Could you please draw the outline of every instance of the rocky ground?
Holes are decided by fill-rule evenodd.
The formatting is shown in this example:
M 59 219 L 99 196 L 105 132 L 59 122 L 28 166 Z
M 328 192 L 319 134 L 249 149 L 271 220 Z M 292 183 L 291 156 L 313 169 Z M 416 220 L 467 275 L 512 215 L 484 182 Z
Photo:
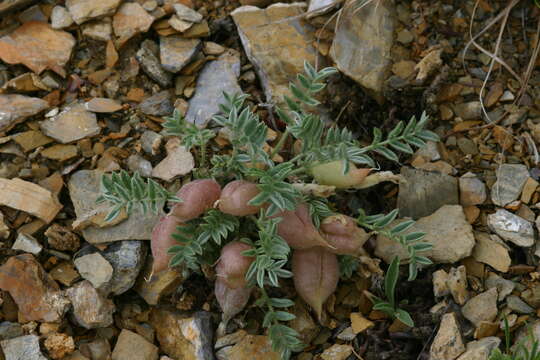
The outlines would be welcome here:
M 359 272 L 339 286 L 326 305 L 326 315 L 320 325 L 303 302 L 297 298 L 292 324 L 307 345 L 298 360 L 383 359 L 484 360 L 503 338 L 503 317 L 518 340 L 528 328 L 540 339 L 540 279 L 539 265 L 540 191 L 540 107 L 540 59 L 535 52 L 540 33 L 540 9 L 528 0 L 365 1 L 312 0 L 308 3 L 265 0 L 44 0 L 0 0 L 0 318 L 1 359 L 139 360 L 278 359 L 261 327 L 262 313 L 252 305 L 219 332 L 220 312 L 212 293 L 213 269 L 189 276 L 175 269 L 152 275 L 148 241 L 157 216 L 120 216 L 115 224 L 105 223 L 106 205 L 96 204 L 101 173 L 126 169 L 154 179 L 173 191 L 189 180 L 195 161 L 176 139 L 162 135 L 163 118 L 178 108 L 188 120 L 203 126 L 218 112 L 223 92 L 245 92 L 260 117 L 278 133 L 284 127 L 273 111 L 304 62 L 338 67 L 340 73 L 331 77 L 323 102 L 329 120 L 352 129 L 357 137 L 368 144 L 373 126 L 392 129 L 397 122 L 426 111 L 441 141 L 400 159 L 399 166 L 378 158 L 382 168 L 401 174 L 400 184 L 384 183 L 370 189 L 347 193 L 333 199 L 337 208 L 352 215 L 361 206 L 369 213 L 387 212 L 398 206 L 401 216 L 416 219 L 415 229 L 426 232 L 434 265 L 422 270 L 416 282 L 400 282 L 396 293 L 417 324 L 412 329 L 373 310 L 365 291 L 380 292 L 381 275 Z M 402 250 L 385 237 L 373 237 L 365 247 L 371 254 L 387 263 Z M 212 150 L 217 153 L 224 144 L 218 135 Z M 284 284 L 283 290 L 294 299 L 292 284 Z M 469 38 L 485 29 L 471 46 Z M 499 63 L 489 55 L 497 47 Z

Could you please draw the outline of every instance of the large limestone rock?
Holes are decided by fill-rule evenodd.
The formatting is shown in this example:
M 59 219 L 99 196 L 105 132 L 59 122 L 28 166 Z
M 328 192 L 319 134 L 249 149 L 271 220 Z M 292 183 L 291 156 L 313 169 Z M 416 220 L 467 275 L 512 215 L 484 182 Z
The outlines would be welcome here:
M 465 351 L 465 347 L 463 343 L 459 327 L 455 313 L 448 313 L 443 316 L 437 333 L 431 346 L 430 353 L 430 360 L 453 360 Z
M 289 95 L 288 85 L 290 81 L 294 80 L 297 73 L 303 72 L 304 60 L 314 65 L 317 55 L 317 51 L 312 45 L 315 39 L 313 27 L 305 22 L 303 14 L 306 9 L 305 3 L 297 3 L 287 4 L 279 3 L 270 6 L 264 10 L 253 6 L 242 6 L 231 13 L 238 30 L 243 46 L 250 61 L 255 67 L 265 93 L 267 102 L 281 103 L 283 95 Z
M 0 96 L 0 132 L 8 131 L 17 124 L 22 122 L 29 117 L 34 115 L 48 108 L 49 106 L 47 102 L 41 99 L 15 94 L 4 94 Z
M 342 14 L 334 38 L 330 54 L 338 69 L 354 80 L 359 84 L 379 102 L 383 102 L 383 85 L 391 67 L 390 51 L 393 43 L 393 37 L 396 20 L 391 0 L 373 1 L 355 11 L 354 0 L 348 0 L 345 6 L 349 9 Z
M 428 257 L 436 263 L 453 263 L 458 261 L 471 255 L 475 242 L 471 225 L 467 221 L 461 205 L 445 205 L 431 215 L 420 219 L 416 223 L 408 232 L 425 232 L 426 236 L 421 240 L 434 245 L 431 250 L 424 252 L 421 254 Z M 394 241 L 382 236 L 378 236 L 375 252 L 378 257 L 382 258 L 385 262 L 390 263 L 395 255 L 400 256 L 401 259 L 407 259 L 408 255 L 405 249 Z

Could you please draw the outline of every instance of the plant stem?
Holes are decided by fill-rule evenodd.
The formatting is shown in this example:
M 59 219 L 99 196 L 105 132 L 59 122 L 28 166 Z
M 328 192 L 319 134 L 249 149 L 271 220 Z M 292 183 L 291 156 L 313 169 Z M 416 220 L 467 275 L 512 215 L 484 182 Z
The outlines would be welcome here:
M 279 152 L 282 148 L 284 146 L 285 142 L 288 137 L 290 133 L 288 126 L 285 131 L 280 138 L 280 139 L 273 150 L 270 155 L 270 159 L 273 159 L 274 156 L 279 153 Z

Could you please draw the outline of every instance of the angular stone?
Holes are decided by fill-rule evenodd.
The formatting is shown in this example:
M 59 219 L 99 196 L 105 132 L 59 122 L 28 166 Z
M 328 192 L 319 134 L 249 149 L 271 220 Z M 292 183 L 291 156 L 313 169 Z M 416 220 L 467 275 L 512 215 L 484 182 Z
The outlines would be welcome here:
M 10 257 L 7 262 L 0 267 L 0 289 L 8 291 L 18 307 L 19 311 L 19 320 L 23 322 L 32 321 L 55 322 L 61 321 L 64 314 L 67 309 L 69 302 L 62 294 L 57 283 L 49 276 L 31 254 L 23 254 Z
M 140 110 L 145 114 L 155 116 L 165 116 L 170 115 L 174 111 L 174 107 L 171 98 L 171 93 L 167 90 L 157 93 L 145 99 L 139 106 Z
M 194 123 L 201 126 L 206 125 L 211 118 L 220 112 L 219 105 L 224 102 L 223 92 L 227 92 L 231 95 L 242 92 L 237 79 L 240 74 L 240 58 L 238 53 L 234 50 L 228 50 L 217 59 L 207 63 L 198 75 L 195 95 L 189 100 L 189 107 L 185 117 L 187 121 Z
M 27 336 L 22 336 L 8 340 L 4 340 L 0 342 L 6 360 L 48 360 L 41 352 L 39 344 L 39 337 L 36 335 L 25 335 Z
M 507 272 L 511 263 L 511 259 L 508 248 L 501 244 L 491 239 L 487 233 L 475 233 L 476 243 L 472 255 L 475 260 L 489 265 L 498 271 Z
M 184 32 L 193 26 L 193 23 L 185 21 L 180 19 L 174 14 L 168 21 L 169 25 L 174 29 L 179 32 L 183 33 Z
M 505 279 L 491 272 L 485 281 L 485 285 L 486 289 L 496 288 L 498 292 L 498 300 L 501 301 L 505 299 L 508 295 L 512 293 L 516 285 L 513 281 Z
M 75 104 L 67 107 L 57 115 L 42 122 L 41 121 L 40 127 L 44 134 L 64 144 L 76 141 L 88 137 L 96 136 L 101 130 L 97 123 L 97 119 L 95 114 L 86 110 L 84 104 Z
M 283 104 L 283 95 L 289 95 L 289 82 L 295 80 L 296 74 L 304 72 L 304 61 L 315 64 L 318 52 L 313 46 L 315 39 L 313 27 L 304 20 L 305 3 L 297 3 L 287 4 L 279 3 L 272 5 L 265 9 L 261 9 L 251 6 L 243 6 L 234 10 L 231 15 L 236 24 L 241 41 L 248 58 L 255 68 L 266 96 L 266 101 L 270 103 Z
M 458 360 L 488 360 L 493 350 L 495 350 L 499 345 L 501 341 L 498 337 L 492 336 L 483 338 L 477 341 L 472 341 L 468 343 L 466 348 L 466 352 L 456 359 Z
M 460 104 L 454 106 L 454 110 L 455 114 L 464 120 L 473 120 L 481 118 L 482 112 L 481 104 L 478 100 L 466 103 Z
M 466 206 L 477 205 L 483 204 L 487 198 L 486 185 L 472 173 L 467 173 L 459 178 L 460 202 L 462 206 Z
M 430 348 L 430 360 L 453 360 L 465 351 L 465 346 L 464 346 L 456 316 L 453 312 L 443 315 L 439 329 Z
M 62 208 L 62 206 L 54 194 L 48 190 L 36 184 L 16 178 L 11 180 L 0 178 L 0 193 L 3 197 L 0 197 L 0 205 L 2 205 L 26 212 L 43 220 L 48 223 L 51 222 Z
M 144 264 L 147 252 L 147 247 L 144 242 L 135 240 L 125 240 L 116 242 L 108 246 L 106 250 L 102 252 L 103 257 L 112 265 L 113 273 L 109 286 L 106 290 L 115 295 L 120 295 L 132 288 L 134 285 L 138 275 Z
M 142 69 L 149 77 L 155 81 L 160 85 L 165 88 L 171 87 L 172 81 L 172 75 L 166 71 L 162 68 L 159 60 L 156 53 L 153 51 L 158 47 L 155 43 L 147 39 L 142 42 L 141 47 L 136 54 L 136 58 L 140 65 Z
M 351 326 L 354 333 L 357 334 L 362 332 L 374 326 L 375 324 L 370 320 L 366 318 L 360 313 L 351 313 L 350 316 L 351 322 Z
M 493 203 L 499 206 L 504 206 L 513 201 L 518 199 L 526 182 L 529 175 L 527 167 L 525 165 L 517 164 L 501 164 L 497 171 L 497 180 L 494 184 L 491 190 L 491 196 Z
M 324 350 L 321 355 L 321 359 L 324 360 L 345 360 L 351 355 L 353 351 L 353 347 L 350 345 L 345 345 L 335 344 Z
M 65 359 L 66 355 L 75 352 L 75 345 L 74 341 L 72 337 L 62 333 L 52 333 L 54 334 L 49 334 L 44 342 L 45 347 L 49 355 L 53 359 Z
M 504 209 L 498 209 L 495 213 L 488 215 L 487 220 L 489 228 L 506 241 L 510 241 L 515 244 L 522 247 L 529 247 L 533 245 L 535 240 L 534 235 L 534 231 L 532 223 Z
M 160 36 L 160 58 L 162 67 L 169 72 L 177 73 L 186 65 L 190 62 L 201 47 L 201 41 L 198 39 L 186 39 L 178 35 L 173 35 L 169 36 Z
M 161 308 L 154 308 L 150 313 L 149 323 L 156 329 L 156 335 L 160 345 L 160 349 L 169 356 L 176 359 L 194 359 L 209 360 L 213 359 L 213 331 L 210 314 L 203 311 L 195 313 L 193 317 L 187 317 L 179 312 Z
M 75 259 L 74 264 L 81 276 L 88 281 L 97 289 L 106 287 L 109 283 L 113 275 L 113 269 L 111 265 L 101 254 L 96 252 L 91 254 L 84 255 Z
M 121 0 L 94 0 L 90 1 L 84 0 L 66 0 L 66 5 L 74 21 L 79 25 L 91 19 L 94 19 L 114 14 L 115 10 L 121 2 Z
M 107 41 L 111 40 L 112 34 L 112 22 L 109 17 L 103 20 L 94 21 L 86 23 L 87 24 L 82 25 L 82 34 L 86 37 L 96 40 L 101 41 Z
M 142 156 L 135 154 L 128 156 L 127 165 L 130 171 L 134 173 L 134 172 L 138 172 L 142 177 L 150 177 L 152 172 L 152 166 L 151 162 L 145 159 Z
M 425 232 L 426 235 L 422 241 L 432 244 L 433 248 L 422 253 L 423 256 L 427 256 L 436 263 L 454 263 L 471 255 L 475 242 L 471 226 L 466 220 L 462 207 L 458 205 L 445 205 L 430 216 L 419 219 L 413 227 L 406 232 Z M 395 241 L 389 239 L 383 236 L 378 235 L 375 252 L 378 257 L 382 258 L 385 262 L 390 263 L 394 256 L 400 256 L 401 259 L 407 259 L 408 255 L 406 251 L 403 247 L 395 245 Z
M 313 319 L 307 308 L 301 303 L 297 302 L 291 310 L 291 313 L 297 317 L 289 322 L 289 326 L 300 334 L 300 337 L 299 337 L 304 344 L 309 344 L 317 335 L 320 331 L 320 327 Z
M 55 280 L 66 286 L 71 286 L 74 282 L 80 278 L 80 276 L 73 265 L 69 262 L 62 262 L 50 271 L 50 276 Z
M 148 130 L 142 134 L 140 139 L 143 150 L 148 154 L 153 155 L 157 155 L 160 151 L 161 144 L 164 136 L 152 131 Z
M 134 289 L 149 305 L 157 305 L 161 299 L 175 291 L 178 286 L 184 281 L 182 274 L 173 269 L 167 269 L 156 274 L 152 274 L 152 262 L 150 259 L 146 264 L 146 265 L 137 282 Z
M 0 325 L 0 340 L 3 340 L 15 338 L 23 335 L 24 333 L 22 326 L 18 323 L 14 323 L 7 321 L 3 321 Z
M 33 71 L 38 74 L 47 69 L 53 70 L 64 78 L 66 74 L 63 67 L 70 60 L 72 48 L 75 44 L 75 39 L 70 33 L 52 29 L 49 24 L 43 22 L 31 21 L 25 23 L 8 35 L 0 38 L 0 58 L 5 62 L 9 64 L 17 64 L 22 63 Z
M 80 241 L 77 235 L 70 231 L 70 229 L 62 226 L 58 224 L 54 223 L 46 230 L 44 234 L 47 238 L 48 245 L 54 249 L 62 251 L 75 251 L 79 249 L 80 245 Z
M 403 167 L 401 171 L 404 181 L 399 184 L 398 207 L 400 211 L 400 216 L 405 217 L 410 217 L 414 219 L 430 215 L 442 206 L 459 204 L 458 195 L 458 186 L 457 179 L 448 175 L 420 170 L 407 167 Z
M 48 108 L 49 106 L 47 102 L 41 99 L 15 94 L 0 94 L 0 132 L 6 132 L 29 117 L 35 115 Z
M 390 51 L 393 44 L 393 37 L 396 20 L 392 4 L 389 0 L 368 3 L 359 11 L 352 11 L 350 16 L 343 16 L 339 21 L 330 52 L 331 56 L 339 70 L 357 82 L 379 102 L 383 101 L 383 88 L 384 82 L 389 74 L 391 65 L 391 58 Z
M 112 354 L 112 360 L 124 360 L 128 359 L 133 360 L 158 360 L 158 348 L 143 337 L 129 330 L 123 329 L 119 336 Z
M 485 321 L 490 322 L 496 318 L 498 310 L 497 309 L 497 303 L 498 293 L 496 288 L 492 288 L 470 299 L 462 308 L 462 312 L 463 316 L 474 324 L 477 328 L 480 324 L 480 323 Z
M 11 139 L 16 142 L 20 146 L 21 146 L 24 152 L 28 152 L 41 146 L 46 145 L 54 141 L 53 139 L 44 135 L 39 131 L 34 130 L 30 130 L 25 132 L 14 134 Z
M 77 324 L 87 329 L 100 328 L 110 326 L 113 322 L 113 313 L 115 309 L 114 303 L 110 300 L 104 297 L 93 287 L 89 281 L 84 280 L 65 291 L 72 303 L 73 307 L 73 316 Z
M 249 335 L 244 336 L 241 341 L 237 343 L 231 348 L 227 352 L 228 359 L 233 360 L 280 360 L 281 358 L 278 352 L 273 351 L 271 345 L 270 340 L 267 336 L 253 335 Z
M 447 284 L 450 292 L 454 300 L 457 304 L 462 305 L 468 300 L 469 294 L 467 289 L 468 285 L 465 266 L 462 265 L 456 268 L 451 268 L 448 275 Z
M 58 161 L 66 161 L 75 157 L 78 155 L 78 147 L 75 145 L 56 144 L 43 150 L 41 153 L 42 156 L 46 158 Z
M 178 146 L 168 146 L 168 155 L 159 163 L 155 166 L 152 172 L 152 176 L 168 182 L 172 181 L 174 178 L 185 175 L 192 171 L 195 165 L 193 155 L 182 146 L 176 145 Z M 176 141 L 176 139 L 172 139 L 171 141 Z
M 530 306 L 522 300 L 522 299 L 515 295 L 511 295 L 506 298 L 508 308 L 515 312 L 519 314 L 530 314 L 532 313 L 536 310 Z
M 176 3 L 178 4 L 173 4 L 173 7 L 176 13 L 176 15 L 179 19 L 193 23 L 197 23 L 202 21 L 203 17 L 201 14 L 190 8 L 180 3 Z
M 144 33 L 148 31 L 154 20 L 154 17 L 147 13 L 142 6 L 137 3 L 123 3 L 113 17 L 113 23 L 112 23 L 118 46 L 123 44 L 132 37 L 140 33 Z
M 450 291 L 447 284 L 448 278 L 448 274 L 445 270 L 441 269 L 438 269 L 440 270 L 435 271 L 432 276 L 433 278 L 432 283 L 433 281 L 433 288 L 434 296 L 436 297 L 440 297 L 448 295 Z
M 34 255 L 38 255 L 42 251 L 42 247 L 36 239 L 30 235 L 25 234 L 23 233 L 19 233 L 16 240 L 13 245 L 11 249 L 23 251 Z
M 52 9 L 51 18 L 51 27 L 54 29 L 62 29 L 71 26 L 73 23 L 73 19 L 67 9 L 63 6 L 57 5 Z
M 118 111 L 122 109 L 122 105 L 116 101 L 111 99 L 105 98 L 93 98 L 85 104 L 87 110 L 98 113 L 110 113 Z
M 330 11 L 340 4 L 340 0 L 311 0 L 309 3 L 309 7 L 307 11 L 308 13 L 308 18 L 310 18 L 322 15 L 329 12 Z
M 89 226 L 83 229 L 82 233 L 85 240 L 92 244 L 102 243 L 123 240 L 150 240 L 152 230 L 160 215 L 149 214 L 144 216 L 138 216 L 134 214 L 127 219 L 113 226 L 99 228 L 95 226 Z M 96 204 L 96 200 L 100 194 L 100 185 L 101 177 L 103 173 L 98 170 L 80 170 L 72 175 L 68 184 L 69 191 L 74 207 L 77 218 L 84 218 L 88 215 L 96 212 L 106 214 L 110 210 L 108 205 Z

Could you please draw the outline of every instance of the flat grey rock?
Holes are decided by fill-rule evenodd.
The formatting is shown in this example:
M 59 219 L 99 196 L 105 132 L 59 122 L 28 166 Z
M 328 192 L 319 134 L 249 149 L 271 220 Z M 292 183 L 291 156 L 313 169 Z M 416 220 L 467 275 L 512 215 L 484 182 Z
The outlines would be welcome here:
M 491 190 L 491 196 L 493 203 L 499 206 L 504 206 L 513 201 L 518 199 L 529 176 L 528 170 L 526 166 L 521 164 L 502 164 L 497 171 L 497 180 Z
M 532 223 L 504 209 L 498 209 L 495 213 L 488 215 L 487 221 L 489 228 L 502 238 L 515 244 L 522 247 L 529 247 L 533 245 L 535 240 L 534 237 L 534 231 Z
M 36 335 L 27 335 L 5 340 L 0 342 L 6 360 L 48 360 L 41 352 L 39 342 L 39 337 Z
M 410 217 L 414 219 L 430 215 L 444 205 L 455 205 L 459 204 L 458 189 L 458 182 L 456 178 L 445 174 L 434 172 L 429 172 L 422 170 L 406 167 L 401 168 L 401 174 L 404 178 L 404 182 L 400 183 L 399 187 L 398 204 L 399 212 L 401 217 Z

